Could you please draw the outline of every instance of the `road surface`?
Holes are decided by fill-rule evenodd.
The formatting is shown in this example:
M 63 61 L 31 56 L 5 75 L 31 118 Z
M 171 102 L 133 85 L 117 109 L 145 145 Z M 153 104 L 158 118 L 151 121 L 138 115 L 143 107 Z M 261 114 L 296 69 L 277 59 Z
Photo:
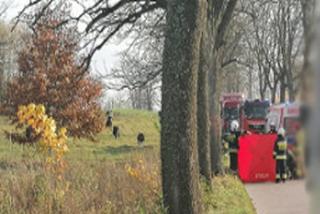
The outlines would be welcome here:
M 302 180 L 298 181 L 290 181 L 284 184 L 265 183 L 253 184 L 247 184 L 246 188 L 251 198 L 256 209 L 258 214 L 308 214 L 309 206 L 309 197 L 305 189 L 305 182 Z

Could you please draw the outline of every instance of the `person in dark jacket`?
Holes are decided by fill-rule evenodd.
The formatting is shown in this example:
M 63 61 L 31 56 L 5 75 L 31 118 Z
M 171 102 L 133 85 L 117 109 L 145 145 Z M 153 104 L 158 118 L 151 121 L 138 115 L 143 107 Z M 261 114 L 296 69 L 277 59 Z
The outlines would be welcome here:
M 273 156 L 276 161 L 276 183 L 278 183 L 281 181 L 285 182 L 287 178 L 287 172 L 286 174 L 287 164 L 287 150 L 288 146 L 287 142 L 285 138 L 285 130 L 282 128 L 281 127 L 278 131 L 278 135 L 276 141 L 274 145 L 273 154 Z
M 230 168 L 232 172 L 237 173 L 238 169 L 238 150 L 239 148 L 238 139 L 240 135 L 240 131 L 238 131 L 239 127 L 239 123 L 235 120 L 231 122 L 230 129 L 230 135 L 226 136 L 224 140 L 226 141 L 228 145 L 229 155 Z

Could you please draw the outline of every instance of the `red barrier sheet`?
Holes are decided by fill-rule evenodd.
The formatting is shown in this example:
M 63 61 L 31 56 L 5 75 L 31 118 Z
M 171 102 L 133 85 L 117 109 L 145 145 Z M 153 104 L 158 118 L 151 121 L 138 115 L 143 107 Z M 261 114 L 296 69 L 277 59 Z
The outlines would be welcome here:
M 276 135 L 266 134 L 254 134 L 250 135 L 244 135 L 239 138 L 239 145 L 240 147 L 238 155 L 238 171 L 240 179 L 244 182 L 266 182 L 275 180 L 275 161 L 273 158 L 273 149 L 274 143 L 277 137 Z

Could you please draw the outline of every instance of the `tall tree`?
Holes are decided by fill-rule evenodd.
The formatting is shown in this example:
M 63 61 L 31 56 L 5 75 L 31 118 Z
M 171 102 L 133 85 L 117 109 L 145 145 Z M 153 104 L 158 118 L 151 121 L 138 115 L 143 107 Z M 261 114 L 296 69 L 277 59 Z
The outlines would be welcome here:
M 209 106 L 210 128 L 210 139 L 211 163 L 212 173 L 217 174 L 223 172 L 223 167 L 221 161 L 220 127 L 219 120 L 220 111 L 219 106 L 219 101 L 221 85 L 221 78 L 222 56 L 221 51 L 224 44 L 224 38 L 229 25 L 238 0 L 231 0 L 227 1 L 223 0 L 209 0 L 208 5 L 206 29 L 208 39 L 205 40 L 206 44 L 204 46 L 208 50 L 201 50 L 206 52 L 202 55 L 206 58 L 202 61 L 208 64 L 203 67 L 208 70 L 209 98 Z
M 198 79 L 197 102 L 197 126 L 198 140 L 197 138 L 198 146 L 198 152 L 199 160 L 200 174 L 204 176 L 207 181 L 210 182 L 212 173 L 211 174 L 210 145 L 210 134 L 209 130 L 210 126 L 209 115 L 209 99 L 208 92 L 209 94 L 208 88 L 209 90 L 208 83 L 208 75 L 209 69 L 205 67 L 208 63 L 204 61 L 206 58 L 205 54 L 205 50 L 207 50 L 205 46 L 207 37 L 207 34 L 204 30 L 201 41 L 200 61 L 198 73 Z M 205 22 L 206 24 L 206 17 Z
M 58 27 L 56 26 L 66 14 L 63 10 L 47 12 L 37 24 L 34 29 L 35 30 L 25 48 L 20 51 L 18 58 L 18 62 L 19 68 L 8 84 L 5 103 L 4 104 L 8 114 L 15 115 L 19 105 L 24 105 L 30 103 L 41 104 L 45 105 L 48 114 L 56 118 L 58 125 L 67 127 L 70 135 L 80 137 L 91 137 L 102 130 L 104 123 L 104 118 L 99 101 L 102 91 L 100 83 L 92 78 L 79 67 L 79 58 L 77 55 L 78 41 L 75 29 L 71 26 Z
M 314 21 L 315 4 L 315 0 L 300 0 L 301 3 L 303 16 L 302 15 L 303 21 L 303 25 L 304 47 L 304 53 L 303 51 L 304 58 L 302 70 L 301 96 L 301 100 L 306 102 L 307 100 L 308 91 L 310 91 L 310 84 L 309 84 L 312 79 L 311 65 L 310 60 L 311 43 L 313 39 L 314 35 L 312 34 L 314 34 L 312 26 Z
M 133 36 L 135 40 L 144 41 L 144 35 L 162 37 L 165 17 L 167 10 L 168 1 L 164 0 L 154 0 L 150 1 L 138 0 L 117 0 L 111 4 L 110 1 L 98 0 L 89 4 L 83 4 L 77 0 L 67 0 L 64 2 L 78 5 L 81 9 L 79 13 L 71 16 L 60 25 L 64 25 L 71 22 L 82 23 L 86 23 L 85 29 L 81 34 L 87 39 L 83 47 L 90 51 L 85 59 L 84 65 L 89 65 L 94 54 L 99 50 L 116 35 L 120 35 L 124 38 L 129 36 Z M 208 63 L 204 67 L 208 70 L 209 92 L 210 141 L 211 163 L 211 167 L 215 174 L 222 171 L 220 145 L 219 108 L 219 99 L 221 87 L 221 64 L 223 64 L 222 55 L 221 51 L 225 43 L 224 38 L 235 9 L 238 0 L 208 0 L 209 8 L 207 12 L 207 19 L 206 24 L 208 39 L 204 46 L 207 51 L 202 55 L 207 58 L 203 62 Z M 17 16 L 17 22 L 23 20 L 23 14 L 28 13 L 29 10 L 42 4 L 43 11 L 53 6 L 55 2 L 60 2 L 57 0 L 31 0 Z M 161 74 L 162 70 L 150 73 L 148 76 L 152 78 Z M 37 22 L 40 16 L 34 16 L 33 24 Z
M 162 91 L 161 133 L 161 151 L 162 173 L 162 180 L 164 204 L 168 209 L 168 213 L 201 213 L 199 185 L 199 171 L 197 156 L 196 106 L 197 78 L 198 73 L 201 34 L 206 5 L 205 0 L 173 0 L 168 2 L 167 17 L 167 25 L 163 58 Z

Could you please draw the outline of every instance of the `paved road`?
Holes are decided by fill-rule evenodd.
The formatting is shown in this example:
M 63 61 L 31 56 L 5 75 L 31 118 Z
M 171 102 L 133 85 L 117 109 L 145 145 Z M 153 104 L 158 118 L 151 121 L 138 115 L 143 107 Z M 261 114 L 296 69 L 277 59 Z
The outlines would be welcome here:
M 302 181 L 291 181 L 284 184 L 265 183 L 255 184 L 247 184 L 246 188 L 253 202 L 258 214 L 308 214 L 309 206 L 309 197 L 305 189 L 305 182 L 301 180 Z

